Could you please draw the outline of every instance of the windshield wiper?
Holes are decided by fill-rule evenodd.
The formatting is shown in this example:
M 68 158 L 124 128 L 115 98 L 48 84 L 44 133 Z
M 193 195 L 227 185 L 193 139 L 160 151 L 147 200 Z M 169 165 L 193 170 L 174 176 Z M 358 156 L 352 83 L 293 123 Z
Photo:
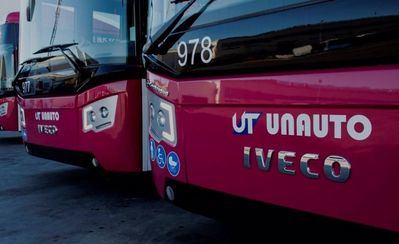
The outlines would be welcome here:
M 34 54 L 38 54 L 52 52 L 56 51 L 65 50 L 69 49 L 70 47 L 78 45 L 78 43 L 70 43 L 66 44 L 57 44 L 49 46 L 42 48 L 34 53 Z
M 67 44 L 58 44 L 45 47 L 35 52 L 34 54 L 51 53 L 49 52 L 59 51 L 62 53 L 70 64 L 70 65 L 74 67 L 78 74 L 82 73 L 83 69 L 84 69 L 85 65 L 70 49 L 70 47 L 78 45 L 78 43 L 69 43 Z M 65 52 L 68 51 L 70 55 L 69 55 Z
M 200 10 L 190 16 L 174 29 L 175 34 L 167 37 L 158 47 L 157 51 L 159 52 L 157 53 L 163 54 L 179 40 L 185 33 L 194 23 L 205 11 L 214 1 L 215 0 L 209 0 Z
M 184 31 L 191 27 L 192 25 L 214 1 L 215 0 L 209 0 L 199 11 L 187 18 L 184 22 L 177 26 L 176 25 L 182 18 L 186 12 L 196 0 L 192 0 L 169 22 L 165 26 L 165 27 L 160 29 L 155 36 L 155 39 L 147 50 L 144 49 L 144 54 L 147 55 L 153 53 L 156 49 L 158 53 L 162 53 L 162 50 L 174 44 L 180 37 L 180 36 L 184 34 Z M 174 38 L 169 40 L 168 36 L 169 36 L 171 31 L 175 29 L 177 33 L 181 33 L 181 35 L 174 36 Z M 175 0 L 178 1 L 185 1 L 183 0 Z
M 175 4 L 181 3 L 184 2 L 191 1 L 189 0 L 171 0 L 170 3 Z
M 55 56 L 49 56 L 45 57 L 37 57 L 29 59 L 21 63 L 21 65 L 36 63 L 39 63 L 45 61 L 54 57 Z
M 158 30 L 153 39 L 151 43 L 147 43 L 143 48 L 143 53 L 147 54 L 151 53 L 156 49 L 157 49 L 159 45 L 169 34 L 174 28 L 176 25 L 182 18 L 187 11 L 196 1 L 197 0 L 192 0 L 184 6 L 177 14 Z M 170 2 L 176 4 L 184 1 L 182 0 L 177 0 Z

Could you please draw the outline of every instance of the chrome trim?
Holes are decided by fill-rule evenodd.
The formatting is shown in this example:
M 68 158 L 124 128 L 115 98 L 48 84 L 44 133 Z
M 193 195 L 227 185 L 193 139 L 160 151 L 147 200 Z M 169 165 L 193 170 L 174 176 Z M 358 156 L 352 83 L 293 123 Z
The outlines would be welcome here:
M 268 150 L 266 160 L 265 162 L 263 149 L 259 148 L 255 148 L 256 159 L 259 169 L 264 171 L 268 171 L 270 168 L 271 161 L 274 150 Z
M 293 164 L 293 162 L 292 161 L 288 161 L 284 158 L 289 157 L 295 157 L 296 153 L 294 152 L 284 151 L 280 151 L 278 154 L 278 168 L 280 172 L 281 173 L 289 175 L 295 175 L 295 170 L 291 169 L 287 169 L 288 166 L 292 166 Z
M 251 147 L 244 147 L 244 157 L 243 161 L 245 169 L 246 168 L 251 168 L 250 159 L 250 155 Z
M 324 172 L 327 178 L 333 181 L 342 183 L 347 181 L 350 177 L 351 165 L 345 158 L 338 156 L 333 155 L 328 157 L 327 157 L 324 162 Z M 338 163 L 340 166 L 340 172 L 339 174 L 335 174 L 333 167 L 334 163 Z
M 300 160 L 300 169 L 303 174 L 308 178 L 316 179 L 319 178 L 319 174 L 311 171 L 308 163 L 309 163 L 310 160 L 315 160 L 319 159 L 319 155 L 318 154 L 314 154 L 308 153 L 302 156 Z

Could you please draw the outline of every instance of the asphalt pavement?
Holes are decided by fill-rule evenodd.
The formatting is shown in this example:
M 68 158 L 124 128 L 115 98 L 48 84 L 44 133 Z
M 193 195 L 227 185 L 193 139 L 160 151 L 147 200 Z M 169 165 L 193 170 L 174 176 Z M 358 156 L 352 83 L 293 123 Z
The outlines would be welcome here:
M 190 243 L 228 243 L 253 241 L 263 243 L 274 243 L 289 239 L 318 240 L 312 226 L 293 227 L 288 223 L 275 228 L 270 220 L 242 222 L 238 220 L 233 223 L 212 219 L 183 210 L 158 198 L 152 185 L 150 175 L 130 175 L 106 176 L 84 169 L 30 156 L 26 153 L 19 137 L 10 133 L 0 132 L 0 243 Z M 320 228 L 331 234 L 327 239 L 346 240 L 348 233 L 357 233 L 356 238 L 364 236 L 371 229 L 343 224 L 329 224 L 324 222 Z M 392 239 L 391 233 L 378 232 L 379 237 Z
M 2 132 L 0 143 L 0 243 L 45 243 L 50 242 L 73 243 L 179 243 L 191 242 L 196 243 L 225 241 L 223 226 L 214 220 L 190 213 L 158 199 L 150 183 L 150 177 L 130 175 L 125 176 L 105 177 L 84 169 L 38 158 L 27 155 L 20 139 L 12 134 Z

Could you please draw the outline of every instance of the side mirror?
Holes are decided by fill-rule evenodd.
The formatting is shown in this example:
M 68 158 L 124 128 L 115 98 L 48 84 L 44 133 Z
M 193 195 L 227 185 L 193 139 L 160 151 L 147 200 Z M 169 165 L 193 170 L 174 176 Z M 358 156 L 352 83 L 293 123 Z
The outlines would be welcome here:
M 34 13 L 35 7 L 35 2 L 37 1 L 33 0 L 28 0 L 28 5 L 26 11 L 27 20 L 28 22 L 32 21 Z

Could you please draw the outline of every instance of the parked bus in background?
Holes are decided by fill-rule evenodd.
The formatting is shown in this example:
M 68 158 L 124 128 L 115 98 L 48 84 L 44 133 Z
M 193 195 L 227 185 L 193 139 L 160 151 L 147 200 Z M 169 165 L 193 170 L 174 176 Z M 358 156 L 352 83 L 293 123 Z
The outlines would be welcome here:
M 5 23 L 0 26 L 0 131 L 18 131 L 18 106 L 15 93 L 12 84 L 15 75 L 18 69 L 18 50 L 19 28 L 19 12 L 13 12 L 7 15 Z
M 22 135 L 28 152 L 33 155 L 90 168 L 93 167 L 112 172 L 139 172 L 149 169 L 142 162 L 141 85 L 143 74 L 141 50 L 143 43 L 147 17 L 146 2 L 135 0 L 111 0 L 107 1 L 97 0 L 88 1 L 60 0 L 38 0 L 34 1 L 23 1 L 21 5 L 21 60 L 23 64 L 15 81 L 15 87 L 21 107 L 22 121 Z
M 176 202 L 187 187 L 221 193 L 301 211 L 399 232 L 398 162 L 396 155 L 399 144 L 399 2 L 394 0 L 380 1 L 341 0 L 331 1 L 278 0 L 274 1 L 240 0 L 229 1 L 215 0 L 170 1 L 150 0 L 149 37 L 144 51 L 148 72 L 147 79 L 150 126 L 149 148 L 154 178 L 159 195 Z

